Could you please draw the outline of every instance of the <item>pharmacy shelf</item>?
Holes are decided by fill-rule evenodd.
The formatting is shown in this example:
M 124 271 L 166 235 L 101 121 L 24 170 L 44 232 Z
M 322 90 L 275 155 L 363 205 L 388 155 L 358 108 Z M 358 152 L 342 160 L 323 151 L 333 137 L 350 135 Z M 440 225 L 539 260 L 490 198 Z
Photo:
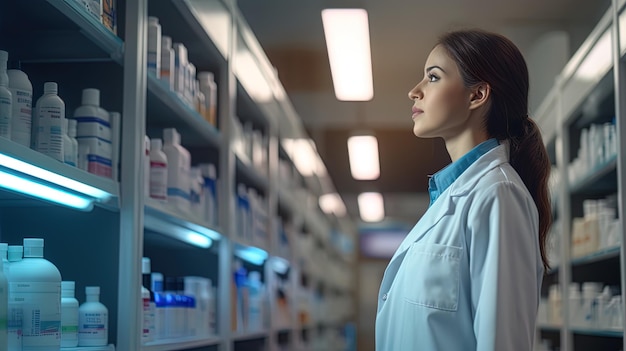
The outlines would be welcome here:
M 32 179 L 36 179 L 36 174 L 40 175 L 50 183 L 55 183 L 54 178 L 62 177 L 74 181 L 93 187 L 106 193 L 111 197 L 103 202 L 95 201 L 95 204 L 109 210 L 119 210 L 119 184 L 111 179 L 98 176 L 60 162 L 48 156 L 17 143 L 11 141 L 4 138 L 0 138 L 0 157 L 4 157 L 0 163 L 0 169 L 18 175 L 28 174 Z M 66 187 L 71 190 L 71 184 Z M 66 180 L 59 180 L 60 183 Z
M 614 157 L 604 164 L 599 166 L 592 172 L 576 183 L 571 186 L 570 191 L 573 194 L 607 194 L 616 191 L 617 187 L 617 158 Z
M 571 266 L 579 266 L 591 263 L 599 262 L 607 260 L 612 258 L 619 257 L 620 253 L 620 247 L 610 247 L 612 248 L 607 248 L 596 252 L 591 254 L 576 258 L 571 259 Z
M 106 346 L 92 346 L 86 347 L 88 346 L 82 347 L 65 347 L 61 349 L 64 351 L 115 351 L 115 346 L 112 344 L 110 344 Z
M 267 176 L 264 175 L 259 172 L 251 165 L 245 161 L 241 158 L 237 156 L 236 159 L 236 167 L 237 179 L 241 182 L 254 188 L 255 188 L 264 194 L 267 194 L 269 183 Z
M 222 232 L 220 228 L 216 226 L 212 226 L 205 222 L 192 216 L 189 212 L 180 210 L 159 201 L 149 198 L 145 198 L 144 221 L 144 227 L 147 229 L 183 242 L 189 243 L 193 243 L 193 239 L 194 233 L 208 238 L 212 240 L 219 240 L 222 236 Z
M 608 330 L 593 329 L 577 328 L 575 327 L 571 329 L 574 334 L 603 337 L 607 337 L 622 338 L 624 334 L 622 329 L 606 329 Z
M 208 338 L 191 337 L 187 338 L 165 339 L 147 343 L 142 346 L 142 351 L 158 351 L 181 350 L 218 345 L 222 342 L 222 338 L 216 337 Z
M 541 324 L 537 326 L 540 330 L 548 332 L 560 332 L 561 330 L 561 326 L 557 325 L 545 324 Z
M 240 81 L 237 81 L 237 100 L 236 104 L 237 114 L 242 123 L 251 122 L 255 129 L 262 129 L 266 130 L 269 124 L 269 120 L 264 110 L 253 99 L 243 86 Z
M 253 340 L 258 339 L 262 339 L 266 338 L 269 334 L 267 330 L 261 330 L 263 331 L 251 332 L 235 333 L 232 338 L 232 340 L 236 342 Z
M 153 136 L 156 135 L 162 138 L 162 129 L 167 128 L 176 128 L 181 135 L 181 143 L 188 147 L 198 147 L 209 146 L 218 149 L 222 146 L 222 137 L 219 131 L 196 111 L 190 107 L 174 92 L 170 90 L 168 85 L 149 72 L 148 77 L 147 122 L 148 134 Z
M 46 0 L 53 6 L 75 23 L 79 27 L 81 32 L 86 36 L 92 40 L 92 42 L 106 52 L 110 54 L 112 59 L 120 64 L 123 64 L 123 41 L 95 18 L 86 11 L 81 1 L 69 0 Z

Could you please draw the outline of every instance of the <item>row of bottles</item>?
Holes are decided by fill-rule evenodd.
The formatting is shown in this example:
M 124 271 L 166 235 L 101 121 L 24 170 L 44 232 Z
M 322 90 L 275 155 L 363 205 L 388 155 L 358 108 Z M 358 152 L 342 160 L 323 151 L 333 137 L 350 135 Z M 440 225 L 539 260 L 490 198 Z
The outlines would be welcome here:
M 144 158 L 146 195 L 156 200 L 166 203 L 179 210 L 212 225 L 217 225 L 217 173 L 215 165 L 210 163 L 204 163 L 191 167 L 191 155 L 180 143 L 180 135 L 175 128 L 168 128 L 163 130 L 163 139 L 145 137 L 145 154 Z
M 23 245 L 10 245 L 0 242 L 0 256 L 2 263 L 2 270 L 0 274 L 0 319 L 6 328 L 0 328 L 0 349 L 11 351 L 50 351 L 59 350 L 64 347 L 89 346 L 106 346 L 108 342 L 108 309 L 99 302 L 100 288 L 94 286 L 86 287 L 87 300 L 79 307 L 78 302 L 74 297 L 75 282 L 62 282 L 60 272 L 55 265 L 44 258 L 44 240 L 39 238 L 23 238 Z
M 268 227 L 269 215 L 265 198 L 252 187 L 246 188 L 245 184 L 241 183 L 237 184 L 236 203 L 236 233 L 238 239 L 245 243 L 256 246 L 265 247 L 268 240 Z
M 234 259 L 234 267 L 232 291 L 233 295 L 231 299 L 233 315 L 232 324 L 232 330 L 239 333 L 246 332 L 258 332 L 263 330 L 263 326 L 267 324 L 265 318 L 264 303 L 266 294 L 264 285 L 261 280 L 261 274 L 257 271 L 252 271 L 248 272 L 240 259 Z
M 7 51 L 0 51 L 0 136 L 33 149 L 57 160 L 103 177 L 118 179 L 118 172 L 121 116 L 119 112 L 108 112 L 100 106 L 100 90 L 92 88 L 84 89 L 82 93 L 82 105 L 75 110 L 71 119 L 66 117 L 66 106 L 59 94 L 59 85 L 55 82 L 44 82 L 43 95 L 37 100 L 34 109 L 32 108 L 33 96 L 33 88 L 27 74 L 20 70 L 6 70 L 8 55 Z
M 177 94 L 188 106 L 196 111 L 208 122 L 213 126 L 217 126 L 217 86 L 212 72 L 196 72 L 196 67 L 193 63 L 189 62 L 187 49 L 183 43 L 173 43 L 171 37 L 162 34 L 162 30 L 158 17 L 148 17 L 148 71 L 161 80 L 169 89 Z
M 149 258 L 143 257 L 142 262 L 142 296 L 143 316 L 142 341 L 146 343 L 166 339 L 172 339 L 190 337 L 208 337 L 216 334 L 216 291 L 210 279 L 192 276 L 182 277 L 164 277 L 160 272 L 151 272 L 151 263 Z

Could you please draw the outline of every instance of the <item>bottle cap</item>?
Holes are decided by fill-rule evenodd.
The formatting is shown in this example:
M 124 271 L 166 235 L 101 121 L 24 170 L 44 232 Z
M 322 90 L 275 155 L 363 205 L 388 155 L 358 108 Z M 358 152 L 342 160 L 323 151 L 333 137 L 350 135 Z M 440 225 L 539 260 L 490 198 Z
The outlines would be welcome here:
M 161 45 L 162 51 L 165 50 L 170 50 L 172 46 L 172 38 L 168 36 L 162 36 L 161 39 Z
M 8 258 L 9 262 L 13 262 L 22 260 L 23 246 L 19 245 L 9 245 L 8 248 Z
M 159 20 L 158 18 L 153 16 L 149 16 L 148 19 L 148 23 L 152 25 L 157 24 L 159 24 Z
M 153 151 L 161 150 L 162 148 L 162 140 L 157 138 L 150 140 L 150 150 Z
M 23 249 L 24 257 L 43 257 L 44 239 L 40 238 L 23 238 Z
M 100 287 L 98 286 L 87 286 L 86 288 L 85 286 L 85 291 L 86 295 L 99 295 L 100 293 Z
M 61 284 L 61 297 L 72 298 L 74 297 L 75 293 L 75 282 L 73 281 L 62 281 Z
M 44 85 L 44 94 L 57 94 L 58 92 L 58 86 L 56 82 L 45 82 Z
M 167 128 L 163 130 L 164 141 L 165 143 L 174 144 L 180 144 L 180 135 L 175 128 Z
M 142 274 L 150 274 L 151 270 L 151 263 L 150 258 L 144 257 L 142 259 Z
M 204 71 L 203 71 L 198 73 L 198 79 L 201 83 L 205 82 L 210 82 L 214 80 L 214 75 L 212 72 Z
M 87 89 L 83 89 L 82 94 L 82 104 L 85 105 L 100 106 L 100 89 L 88 88 Z

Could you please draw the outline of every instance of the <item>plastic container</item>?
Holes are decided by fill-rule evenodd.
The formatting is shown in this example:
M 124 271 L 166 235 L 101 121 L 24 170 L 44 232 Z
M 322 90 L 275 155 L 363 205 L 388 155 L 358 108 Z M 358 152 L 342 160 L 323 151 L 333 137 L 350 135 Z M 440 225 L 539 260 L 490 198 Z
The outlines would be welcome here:
M 61 274 L 55 266 L 44 258 L 44 240 L 39 238 L 24 238 L 23 243 L 24 258 L 20 261 L 11 262 L 9 272 L 10 302 L 21 304 L 22 314 L 22 351 L 44 351 L 59 350 L 61 339 Z
M 71 149 L 72 154 L 75 159 L 75 166 L 78 167 L 78 142 L 76 138 L 77 126 L 77 121 L 73 119 L 68 119 L 68 137 L 70 138 L 72 151 Z
M 162 150 L 162 139 L 152 139 L 150 142 L 149 163 L 150 161 L 149 176 L 149 196 L 155 199 L 164 201 L 168 199 L 167 195 L 168 189 L 168 159 L 166 155 Z
M 187 317 L 187 309 L 185 304 L 183 303 L 182 298 L 177 292 L 178 287 L 176 277 L 169 277 L 165 277 L 164 285 L 165 307 L 165 336 L 168 338 L 178 338 L 184 336 Z
M 161 36 L 161 64 L 160 79 L 168 86 L 170 90 L 174 91 L 175 89 L 174 83 L 175 73 L 175 57 L 174 50 L 172 47 L 172 38 L 168 36 Z
M 204 181 L 203 184 L 203 192 L 204 202 L 203 206 L 204 210 L 203 218 L 211 225 L 218 225 L 217 196 L 217 174 L 215 164 L 200 164 L 198 166 L 201 172 Z
M 57 95 L 58 89 L 57 83 L 53 82 L 46 82 L 44 85 L 44 95 L 37 99 L 35 125 L 36 123 L 35 142 L 35 150 L 36 150 L 57 160 L 63 162 L 64 157 L 63 146 L 63 121 L 65 118 L 65 104 L 61 98 Z
M 77 121 L 77 137 L 81 138 L 88 137 L 98 138 L 111 143 L 112 137 L 111 120 L 108 112 L 100 106 L 100 89 L 88 88 L 82 90 L 82 105 L 75 110 L 73 116 Z
M 177 277 L 176 279 L 177 293 L 179 297 L 181 305 L 184 310 L 183 314 L 184 318 L 182 326 L 182 336 L 197 336 L 197 329 L 198 325 L 196 324 L 197 318 L 197 308 L 195 296 L 190 295 L 186 294 L 185 277 Z
M 185 148 L 180 145 L 180 134 L 173 128 L 168 128 L 163 131 L 164 141 L 163 152 L 166 154 L 168 163 L 168 173 L 167 177 L 168 189 L 167 194 L 168 202 L 181 210 L 186 211 L 190 210 L 190 190 L 189 175 L 191 160 L 189 152 Z
M 99 301 L 100 291 L 100 287 L 96 286 L 88 286 L 85 288 L 86 298 L 86 302 L 80 305 L 79 310 L 79 327 L 78 332 L 79 346 L 106 346 L 108 342 L 108 309 Z
M 248 281 L 248 289 L 249 293 L 248 306 L 248 332 L 256 332 L 261 331 L 263 324 L 263 284 L 260 278 L 260 273 L 256 271 L 249 272 Z
M 7 276 L 4 272 L 4 264 L 5 266 L 4 258 L 0 258 L 0 348 L 7 347 L 8 343 L 8 329 L 7 331 L 8 311 L 9 313 L 8 306 L 9 290 Z
M 7 322 L 8 340 L 8 350 L 22 350 L 22 337 L 21 300 L 16 300 L 11 286 L 12 276 L 9 268 L 9 275 L 7 276 L 9 284 L 8 306 L 9 312 L 9 318 Z M 22 260 L 23 248 L 21 245 L 8 245 L 7 258 L 9 262 L 9 265 L 17 264 Z
M 7 73 L 8 52 L 0 50 L 0 136 L 11 140 L 11 136 L 12 126 L 11 128 L 13 110 L 12 105 L 12 94 L 9 88 L 9 79 Z
M 75 296 L 75 281 L 61 281 L 61 347 L 65 348 L 68 347 L 74 347 L 78 346 L 79 303 Z
M 9 69 L 7 73 L 9 80 L 9 89 L 12 95 L 12 109 L 11 134 L 11 139 L 15 142 L 27 147 L 31 147 L 32 124 L 33 114 L 32 108 L 33 94 L 33 87 L 26 73 L 18 69 Z
M 185 86 L 187 78 L 188 62 L 188 55 L 186 47 L 181 43 L 174 43 L 173 47 L 175 58 L 174 85 L 174 90 L 180 97 L 184 99 L 185 90 Z
M 148 72 L 154 75 L 158 78 L 160 78 L 161 68 L 161 35 L 162 29 L 158 18 L 150 16 L 148 19 L 148 28 L 147 51 L 147 62 Z
M 152 282 L 151 283 L 151 290 L 153 291 L 155 300 L 155 340 L 162 339 L 167 336 L 167 328 L 166 324 L 167 320 L 166 318 L 167 304 L 164 292 L 163 274 L 156 272 L 150 274 Z
M 142 312 L 143 316 L 142 337 L 142 342 L 145 343 L 155 340 L 155 301 L 154 294 L 151 290 L 151 263 L 149 258 L 143 256 L 142 261 L 142 304 L 143 308 Z
M 217 126 L 217 85 L 214 80 L 214 74 L 211 72 L 199 72 L 198 75 L 200 90 L 204 95 L 205 99 L 205 104 L 207 120 L 210 123 L 215 126 Z
M 78 150 L 74 148 L 74 144 L 71 137 L 69 135 L 69 125 L 70 119 L 64 119 L 63 134 L 63 141 L 64 159 L 64 163 L 74 167 L 77 167 Z
M 200 169 L 196 167 L 191 167 L 189 175 L 190 187 L 190 199 L 191 211 L 196 218 L 204 219 L 205 209 L 205 197 L 203 193 L 204 189 L 203 185 L 204 181 Z

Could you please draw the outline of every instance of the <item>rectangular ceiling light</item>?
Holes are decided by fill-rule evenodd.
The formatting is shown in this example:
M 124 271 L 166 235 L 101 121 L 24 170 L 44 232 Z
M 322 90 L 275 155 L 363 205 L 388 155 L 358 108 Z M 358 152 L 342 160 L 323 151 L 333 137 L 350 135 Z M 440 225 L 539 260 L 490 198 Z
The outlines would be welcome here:
M 321 13 L 334 88 L 337 99 L 343 101 L 370 101 L 373 97 L 373 86 L 368 17 L 367 11 L 363 9 L 324 9 Z
M 359 136 L 353 136 L 348 139 L 348 148 L 350 169 L 353 178 L 357 180 L 374 180 L 379 178 L 380 174 L 379 156 L 377 138 L 371 135 L 361 135 Z
M 383 220 L 385 216 L 383 198 L 381 194 L 376 192 L 368 192 L 359 194 L 357 199 L 358 203 L 359 211 L 361 219 L 366 222 L 378 222 Z

